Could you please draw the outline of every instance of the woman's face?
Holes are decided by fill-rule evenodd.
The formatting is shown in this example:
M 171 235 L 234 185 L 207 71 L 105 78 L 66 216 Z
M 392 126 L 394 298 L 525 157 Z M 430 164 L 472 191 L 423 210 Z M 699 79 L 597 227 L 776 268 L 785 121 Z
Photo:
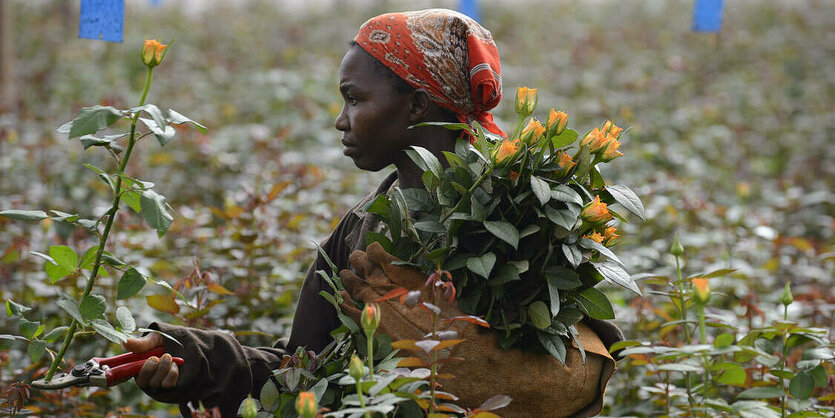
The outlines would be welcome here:
M 345 147 L 343 153 L 352 159 L 358 168 L 370 171 L 378 171 L 407 157 L 403 150 L 410 145 L 411 140 L 407 128 L 410 124 L 410 95 L 393 89 L 389 80 L 376 74 L 374 58 L 357 46 L 354 46 L 345 55 L 341 63 L 339 88 L 344 101 L 343 109 L 335 121 L 335 128 L 343 132 L 342 143 Z

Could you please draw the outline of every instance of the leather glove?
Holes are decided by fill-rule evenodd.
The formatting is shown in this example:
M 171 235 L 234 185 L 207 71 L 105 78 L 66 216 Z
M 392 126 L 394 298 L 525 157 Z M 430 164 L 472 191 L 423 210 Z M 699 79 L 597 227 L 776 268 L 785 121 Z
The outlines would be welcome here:
M 606 385 L 616 367 L 614 361 L 596 333 L 582 322 L 576 325 L 580 341 L 586 352 L 585 363 L 576 345 L 567 346 L 566 365 L 549 355 L 541 355 L 514 348 L 506 351 L 498 346 L 498 337 L 494 331 L 481 330 L 475 325 L 462 322 L 455 322 L 446 329 L 454 329 L 465 341 L 441 353 L 441 358 L 447 356 L 460 357 L 465 360 L 445 363 L 441 366 L 441 373 L 454 375 L 451 379 L 443 381 L 443 390 L 459 396 L 458 405 L 473 409 L 492 396 L 498 394 L 509 395 L 513 400 L 508 407 L 495 411 L 503 416 L 522 417 L 591 416 L 600 412 Z M 342 309 L 359 323 L 360 311 L 350 301 L 373 302 L 397 287 L 423 291 L 427 276 L 416 270 L 392 264 L 397 258 L 385 252 L 379 244 L 373 243 L 366 250 L 352 253 L 349 260 L 356 271 L 344 270 L 339 274 L 347 291 Z M 431 315 L 418 309 L 404 306 L 395 298 L 379 303 L 381 310 L 381 323 L 379 331 L 390 335 L 393 340 L 421 339 L 433 329 Z M 442 317 L 462 315 L 456 301 L 447 304 L 442 301 L 436 304 L 442 309 Z

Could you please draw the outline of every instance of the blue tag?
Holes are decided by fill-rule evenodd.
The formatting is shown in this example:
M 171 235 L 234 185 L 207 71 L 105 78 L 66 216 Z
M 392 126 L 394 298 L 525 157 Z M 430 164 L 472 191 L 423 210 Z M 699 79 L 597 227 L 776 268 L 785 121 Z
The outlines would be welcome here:
M 122 42 L 123 38 L 124 6 L 124 0 L 81 0 L 79 32 L 79 37 L 84 38 L 102 40 L 113 42 Z
M 460 0 L 460 5 L 459 10 L 461 13 L 466 15 L 478 22 L 480 19 L 480 14 L 479 9 L 478 0 Z
M 723 0 L 696 0 L 694 8 L 693 23 L 693 31 L 700 32 L 719 32 L 721 28 L 722 13 L 723 5 Z

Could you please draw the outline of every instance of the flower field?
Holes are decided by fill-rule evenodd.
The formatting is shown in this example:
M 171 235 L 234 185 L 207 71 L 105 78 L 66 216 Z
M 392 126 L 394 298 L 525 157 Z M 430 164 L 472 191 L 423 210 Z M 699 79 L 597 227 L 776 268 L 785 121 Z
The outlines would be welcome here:
M 835 412 L 835 366 L 831 333 L 835 331 L 835 153 L 835 1 L 788 2 L 775 0 L 726 2 L 721 34 L 691 32 L 692 1 L 481 1 L 482 24 L 492 32 L 501 54 L 505 98 L 494 114 L 501 126 L 515 126 L 513 95 L 519 86 L 537 87 L 540 101 L 570 114 L 569 126 L 582 136 L 607 119 L 624 128 L 617 150 L 625 155 L 600 169 L 608 182 L 627 185 L 642 199 L 646 221 L 631 217 L 618 221 L 618 255 L 643 292 L 642 298 L 615 286 L 602 286 L 628 341 L 607 393 L 606 415 L 832 416 Z M 112 156 L 55 130 L 90 105 L 127 109 L 136 104 L 146 72 L 139 52 L 146 37 L 171 42 L 165 62 L 156 67 L 148 101 L 171 108 L 208 128 L 206 134 L 188 124 L 173 124 L 174 139 L 161 148 L 151 136 L 139 144 L 125 170 L 132 178 L 153 183 L 174 219 L 164 236 L 148 227 L 149 219 L 123 208 L 106 247 L 123 263 L 108 263 L 96 282 L 111 320 L 118 306 L 128 307 L 137 328 L 158 321 L 229 331 L 248 345 L 266 345 L 289 334 L 295 298 L 318 242 L 330 232 L 344 212 L 389 172 L 361 173 L 344 155 L 333 122 L 342 105 L 337 86 L 339 62 L 358 26 L 376 13 L 422 7 L 454 7 L 458 2 L 315 2 L 311 5 L 278 6 L 266 1 L 218 2 L 196 7 L 128 1 L 123 44 L 77 39 L 78 10 L 61 2 L 11 2 L 16 95 L 14 108 L 0 110 L 0 210 L 56 210 L 85 219 L 98 219 L 111 208 L 110 188 L 86 164 L 115 172 Z M 64 327 L 73 319 L 60 304 L 59 292 L 78 298 L 86 284 L 84 274 L 50 272 L 48 256 L 57 261 L 63 248 L 72 248 L 76 266 L 99 237 L 51 215 L 40 223 L 0 217 L 0 295 L 7 307 L 0 328 L 0 408 L 52 416 L 78 411 L 99 415 L 177 414 L 176 406 L 153 402 L 131 382 L 106 390 L 80 389 L 46 392 L 25 385 L 49 367 L 51 354 L 60 349 Z M 77 333 L 65 359 L 76 361 L 123 352 L 122 348 L 89 330 Z M 131 265 L 147 282 L 135 297 L 121 298 L 120 266 Z M 545 106 L 534 114 L 541 122 L 550 119 Z

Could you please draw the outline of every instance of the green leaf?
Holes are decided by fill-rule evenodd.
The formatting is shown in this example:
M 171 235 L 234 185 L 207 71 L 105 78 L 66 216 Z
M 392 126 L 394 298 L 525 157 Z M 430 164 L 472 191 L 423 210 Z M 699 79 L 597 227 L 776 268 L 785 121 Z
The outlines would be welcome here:
M 738 364 L 732 363 L 721 363 L 711 368 L 718 375 L 717 382 L 722 384 L 738 386 L 744 386 L 746 379 L 746 373 L 744 368 Z
M 545 206 L 544 211 L 547 218 L 552 222 L 557 225 L 562 227 L 567 230 L 572 230 L 577 221 L 577 215 L 566 209 L 560 210 L 555 209 L 550 206 Z
M 814 380 L 811 374 L 805 371 L 801 371 L 790 381 L 789 388 L 789 393 L 794 397 L 800 399 L 808 399 L 811 395 L 814 388 Z
M 732 345 L 734 341 L 734 334 L 728 333 L 724 333 L 717 336 L 714 341 L 714 348 L 724 348 L 728 347 Z
M 27 349 L 27 353 L 29 356 L 33 363 L 37 363 L 42 357 L 46 350 L 46 341 L 40 340 L 31 341 Z
M 446 228 L 440 222 L 432 220 L 434 221 L 422 221 L 414 223 L 415 229 L 428 232 L 442 234 L 446 232 Z
M 631 291 L 638 295 L 642 295 L 642 293 L 635 282 L 621 266 L 608 260 L 603 262 L 591 262 L 595 269 L 608 281 Z
M 68 326 L 61 326 L 55 328 L 43 336 L 43 340 L 49 343 L 53 343 L 63 336 L 69 328 Z
M 578 274 L 575 270 L 560 266 L 552 266 L 545 270 L 544 273 L 548 282 L 549 286 L 559 290 L 570 290 L 582 286 L 582 282 L 580 279 Z
M 137 294 L 144 286 L 147 280 L 144 275 L 134 268 L 129 268 L 122 276 L 119 281 L 117 299 L 127 299 Z
M 569 129 L 565 129 L 561 134 L 551 137 L 551 141 L 555 149 L 556 148 L 561 148 L 566 147 L 570 145 L 576 141 L 578 134 L 575 130 Z
M 561 184 L 554 187 L 551 191 L 551 197 L 555 200 L 568 203 L 574 203 L 581 206 L 583 205 L 583 201 L 581 196 L 572 188 L 564 184 Z
M 737 399 L 768 399 L 781 397 L 784 394 L 782 388 L 775 386 L 762 386 L 748 389 L 744 391 L 737 395 Z
M 176 124 L 191 123 L 203 134 L 207 134 L 207 128 L 203 125 L 195 121 L 184 116 L 177 112 L 172 109 L 168 109 L 168 115 L 167 119 L 169 123 Z
M 99 178 L 103 180 L 115 193 L 115 186 L 111 179 L 109 175 L 101 169 L 90 164 L 85 163 L 84 166 L 94 172 L 98 174 Z
M 22 336 L 30 340 L 34 339 L 44 331 L 45 327 L 36 321 L 29 321 L 21 317 L 18 321 L 19 330 Z
M 102 319 L 93 319 L 90 324 L 96 332 L 115 344 L 121 345 L 127 340 L 128 336 L 124 333 L 115 329 L 110 323 Z
M 409 188 L 400 190 L 410 210 L 415 211 L 428 211 L 432 209 L 435 204 L 430 194 L 427 190 L 420 188 Z
M 584 145 L 580 147 L 580 152 L 579 156 L 574 160 L 579 162 L 578 163 L 574 176 L 581 182 L 585 179 L 589 172 L 591 162 L 590 155 L 590 149 L 588 145 Z
M 0 215 L 8 218 L 16 220 L 31 221 L 39 221 L 45 219 L 49 217 L 44 211 L 38 210 L 3 210 L 5 211 L 0 211 Z
M 562 364 L 565 365 L 566 349 L 565 344 L 560 336 L 554 335 L 539 331 L 537 334 L 538 339 L 545 349 Z
M 116 311 L 116 317 L 120 327 L 123 331 L 129 333 L 133 332 L 136 328 L 136 324 L 134 318 L 132 314 L 128 308 L 124 306 L 119 306 Z
M 574 245 L 562 244 L 562 249 L 564 254 L 566 258 L 573 267 L 576 268 L 581 264 L 583 259 L 581 250 Z
M 20 316 L 29 311 L 31 311 L 31 308 L 25 306 L 17 303 L 10 299 L 6 300 L 6 313 L 8 317 Z
M 159 142 L 160 146 L 164 146 L 173 139 L 176 134 L 175 128 L 167 125 L 162 126 L 158 125 L 154 120 L 143 118 L 139 118 L 139 121 L 143 122 L 146 126 L 155 136 Z
M 50 258 L 53 263 L 45 263 L 44 268 L 52 284 L 62 279 L 75 271 L 78 265 L 78 257 L 74 250 L 67 246 L 60 245 L 58 246 L 51 246 L 49 249 Z
M 424 171 L 429 171 L 439 179 L 443 177 L 443 169 L 441 164 L 437 157 L 428 150 L 422 147 L 416 146 L 412 146 L 411 149 L 406 150 L 407 155 L 414 161 L 416 165 Z
M 141 106 L 132 108 L 128 110 L 128 113 L 135 114 L 133 115 L 143 112 L 143 111 L 151 117 L 156 126 L 162 127 L 168 124 L 164 117 L 161 110 L 155 105 L 150 103 Z
M 94 319 L 103 319 L 107 306 L 105 298 L 99 295 L 94 295 L 90 294 L 83 298 L 79 306 L 79 310 L 83 319 L 88 321 Z
M 560 299 L 559 288 L 557 285 L 556 280 L 552 280 L 551 277 L 548 277 L 548 285 L 550 308 L 551 316 L 555 317 L 559 312 L 561 304 Z
M 645 211 L 642 203 L 639 197 L 629 188 L 623 185 L 612 185 L 604 187 L 615 200 L 618 203 L 630 212 L 637 216 L 642 220 L 645 220 Z
M 84 319 L 75 301 L 71 299 L 67 296 L 61 293 L 58 300 L 56 304 L 67 312 L 72 317 L 78 322 L 84 325 L 87 323 Z
M 141 214 L 151 227 L 157 230 L 160 237 L 167 231 L 173 221 L 173 217 L 166 211 L 166 200 L 164 196 L 160 195 L 153 191 L 149 190 L 143 191 L 140 199 L 141 209 Z
M 592 250 L 596 250 L 602 255 L 608 258 L 616 263 L 621 266 L 625 265 L 621 261 L 610 249 L 599 243 L 590 239 L 586 238 L 581 238 L 579 241 L 579 245 L 584 248 Z
M 540 178 L 535 176 L 531 176 L 530 179 L 531 183 L 531 187 L 534 193 L 540 202 L 540 204 L 544 206 L 551 198 L 551 189 L 549 184 L 544 180 Z
M 550 312 L 548 308 L 543 301 L 538 300 L 531 303 L 528 307 L 528 312 L 530 319 L 534 326 L 540 329 L 548 328 L 551 324 L 551 318 Z
M 74 222 L 78 220 L 78 215 L 55 210 L 49 210 L 53 214 L 52 219 L 55 221 L 59 221 Z
M 495 286 L 501 285 L 511 281 L 520 280 L 519 273 L 517 266 L 513 264 L 508 263 L 502 265 L 497 268 L 494 277 L 488 281 L 488 285 Z
M 130 134 L 126 133 L 120 133 L 122 134 L 111 135 L 107 135 L 102 138 L 91 135 L 85 135 L 80 138 L 80 142 L 82 143 L 84 150 L 88 149 L 93 146 L 112 146 L 114 141 Z
M 78 116 L 73 121 L 69 133 L 69 138 L 74 138 L 89 134 L 93 134 L 101 130 L 106 128 L 117 121 L 122 117 L 123 113 L 119 110 L 110 106 L 101 106 L 98 105 L 81 109 Z
M 519 238 L 519 232 L 513 225 L 505 221 L 484 221 L 483 224 L 490 233 L 511 245 L 515 250 L 518 246 Z
M 479 257 L 472 257 L 467 260 L 467 268 L 471 271 L 485 278 L 489 278 L 489 275 L 492 270 L 494 265 L 496 261 L 496 255 L 491 252 L 483 255 Z
M 141 213 L 141 208 L 140 195 L 138 192 L 130 190 L 124 190 L 122 194 L 121 200 L 127 204 L 135 213 Z
M 594 319 L 614 319 L 614 313 L 613 308 L 607 297 L 598 289 L 591 287 L 578 294 L 575 298 L 584 312 Z
M 663 364 L 657 367 L 660 370 L 668 371 L 687 372 L 701 372 L 704 370 L 700 367 L 695 365 L 683 363 L 669 363 L 667 364 Z
M 277 410 L 280 404 L 280 395 L 278 389 L 272 379 L 268 379 L 261 389 L 259 398 L 262 406 L 265 410 L 269 412 L 273 412 Z
M 96 256 L 98 249 L 98 245 L 90 248 L 82 255 L 80 265 L 79 263 L 79 268 L 87 270 L 91 270 L 94 266 Z

